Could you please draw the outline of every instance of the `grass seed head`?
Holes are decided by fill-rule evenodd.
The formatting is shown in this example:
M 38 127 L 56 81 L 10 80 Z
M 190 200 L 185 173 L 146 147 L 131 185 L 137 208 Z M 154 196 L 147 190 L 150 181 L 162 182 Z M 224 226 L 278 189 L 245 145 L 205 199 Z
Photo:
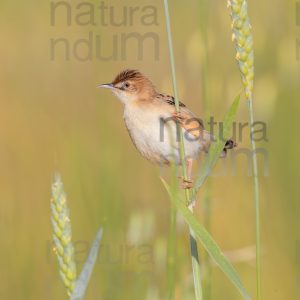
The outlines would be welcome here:
M 63 184 L 61 180 L 59 175 L 56 174 L 54 182 L 52 185 L 51 212 L 51 221 L 53 229 L 54 252 L 57 256 L 60 276 L 67 290 L 68 295 L 71 295 L 73 291 L 75 286 L 76 276 L 76 265 L 74 257 L 74 247 L 72 243 L 72 239 L 71 224 L 69 214 L 69 210 L 67 206 L 66 196 L 64 190 Z
M 228 0 L 228 6 L 230 10 L 232 22 L 231 26 L 232 28 L 232 40 L 235 44 L 236 54 L 236 58 L 242 77 L 242 81 L 244 86 L 247 99 L 251 99 L 253 90 L 254 67 L 253 50 L 253 38 L 251 32 L 251 27 L 248 14 L 247 4 L 247 0 Z

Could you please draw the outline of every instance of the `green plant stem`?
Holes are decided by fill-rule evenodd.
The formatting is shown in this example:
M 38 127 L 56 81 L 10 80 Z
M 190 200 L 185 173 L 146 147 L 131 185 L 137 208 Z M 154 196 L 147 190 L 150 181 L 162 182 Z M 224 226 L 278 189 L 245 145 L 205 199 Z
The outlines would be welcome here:
M 256 152 L 256 145 L 253 136 L 254 131 L 252 126 L 254 121 L 253 104 L 253 93 L 254 71 L 254 55 L 253 38 L 251 32 L 251 26 L 248 11 L 248 5 L 247 0 L 228 0 L 228 6 L 230 9 L 230 13 L 232 21 L 231 25 L 232 29 L 232 39 L 235 43 L 236 57 L 240 71 L 248 105 L 249 117 L 251 126 L 250 135 L 251 146 L 253 153 L 252 163 L 253 168 L 254 188 L 255 216 L 256 246 L 256 269 L 257 291 L 257 299 L 261 300 L 261 256 L 260 233 L 260 222 L 259 193 L 258 170 Z
M 171 300 L 172 299 L 174 298 L 175 282 L 175 273 L 176 267 L 175 269 L 176 253 L 176 227 L 177 211 L 174 205 L 172 204 L 171 203 L 170 216 L 170 224 L 169 233 L 167 263 L 167 275 L 168 295 L 167 299 Z
M 178 96 L 176 76 L 175 64 L 172 38 L 170 20 L 168 2 L 168 0 L 164 0 L 164 5 L 166 24 L 168 41 L 169 49 L 169 55 L 172 74 L 172 78 L 173 88 L 175 100 L 175 108 L 177 113 L 181 112 L 180 111 L 179 100 Z M 201 282 L 199 258 L 195 234 L 190 227 L 190 244 L 192 259 L 192 263 L 194 284 L 196 300 L 202 300 L 202 289 Z M 179 124 L 177 124 L 177 132 L 179 132 L 179 142 L 180 160 L 181 160 L 183 176 L 184 180 L 188 180 L 187 169 L 186 167 L 184 143 L 182 130 Z M 185 190 L 186 204 L 190 203 L 190 193 L 188 189 Z M 191 207 L 191 211 L 193 210 Z
M 209 82 L 208 65 L 208 39 L 207 32 L 208 16 L 209 0 L 201 0 L 199 9 L 201 17 L 200 20 L 200 28 L 202 37 L 204 52 L 204 58 L 202 62 L 202 100 L 203 106 L 204 116 L 206 123 L 209 119 L 210 113 L 210 100 L 208 82 Z M 209 177 L 206 184 L 205 192 L 202 201 L 203 205 L 204 217 L 204 225 L 208 232 L 210 232 L 211 222 L 211 191 L 212 185 Z M 211 284 L 212 268 L 209 255 L 206 251 L 204 255 L 205 274 L 203 282 L 203 292 L 205 300 L 211 300 Z
M 253 133 L 254 129 L 251 125 L 251 134 L 250 136 L 252 152 L 253 152 L 253 157 L 252 161 L 253 167 L 254 190 L 255 212 L 256 235 L 256 269 L 257 291 L 257 299 L 260 300 L 262 299 L 261 290 L 261 253 L 260 230 L 260 204 L 259 189 L 258 172 L 258 168 L 256 152 L 256 144 L 253 138 Z M 252 125 L 254 122 L 253 101 L 252 92 L 248 100 L 247 100 L 249 115 L 250 124 Z
M 175 282 L 176 264 L 175 266 L 176 258 L 176 229 L 177 211 L 175 206 L 171 203 L 170 211 L 169 224 L 169 237 L 168 242 L 167 265 L 167 299 L 170 300 L 174 299 L 175 289 Z M 171 166 L 171 191 L 174 196 L 177 192 L 177 188 L 178 190 L 177 184 L 176 167 L 173 163 Z
M 211 228 L 211 179 L 208 179 L 206 186 L 205 193 L 203 197 L 203 201 L 204 221 L 204 226 L 210 234 Z M 210 300 L 211 298 L 211 292 L 212 270 L 211 261 L 208 252 L 206 251 L 204 255 L 205 272 L 205 276 L 203 281 L 204 289 L 204 299 L 206 300 Z
M 202 300 L 203 298 L 203 294 L 201 282 L 201 274 L 199 257 L 198 252 L 197 244 L 196 240 L 196 236 L 194 232 L 191 228 L 189 228 L 190 234 L 190 246 L 192 258 L 193 277 L 194 283 L 195 292 L 196 300 Z

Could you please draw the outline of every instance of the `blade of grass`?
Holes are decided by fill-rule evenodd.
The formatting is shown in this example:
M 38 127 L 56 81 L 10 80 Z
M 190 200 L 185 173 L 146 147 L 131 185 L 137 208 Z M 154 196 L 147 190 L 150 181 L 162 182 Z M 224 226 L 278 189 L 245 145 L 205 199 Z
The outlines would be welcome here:
M 89 255 L 82 270 L 80 275 L 75 284 L 75 288 L 70 298 L 70 300 L 80 300 L 84 299 L 84 298 L 86 291 L 94 266 L 96 262 L 99 250 L 100 243 L 102 238 L 103 232 L 102 227 L 97 233 L 92 245 L 91 248 Z
M 170 20 L 169 9 L 168 4 L 168 0 L 164 0 L 164 8 L 166 23 L 166 27 L 167 31 L 169 54 L 172 76 L 173 89 L 175 100 L 175 108 L 177 113 L 181 112 L 180 111 L 179 100 L 177 86 L 175 64 L 172 38 Z M 201 278 L 199 258 L 196 240 L 193 230 L 190 230 L 190 244 L 192 260 L 193 275 L 196 300 L 203 300 L 202 293 Z M 187 170 L 186 166 L 185 155 L 185 151 L 183 139 L 183 135 L 182 130 L 179 124 L 177 122 L 177 132 L 179 133 L 180 155 L 180 160 L 181 160 L 183 176 L 184 180 L 188 180 Z M 190 201 L 190 193 L 187 188 L 185 191 L 186 202 L 189 203 Z
M 176 207 L 195 234 L 196 238 L 199 240 L 215 262 L 220 268 L 228 278 L 236 287 L 245 300 L 249 300 L 251 299 L 243 285 L 235 269 L 224 255 L 216 243 L 211 236 L 206 230 L 203 225 L 198 222 L 196 218 L 185 205 L 183 200 L 179 198 L 178 194 L 172 193 L 171 189 L 165 180 L 161 178 L 162 182 L 166 189 L 172 202 Z
M 240 94 L 235 99 L 225 117 L 223 123 L 223 129 L 222 140 L 218 137 L 216 142 L 213 143 L 210 147 L 208 155 L 206 157 L 195 182 L 194 187 L 192 191 L 192 198 L 194 202 L 197 193 L 209 175 L 220 156 L 224 148 L 227 139 L 229 139 L 232 133 L 232 129 L 233 123 L 238 107 L 240 99 Z

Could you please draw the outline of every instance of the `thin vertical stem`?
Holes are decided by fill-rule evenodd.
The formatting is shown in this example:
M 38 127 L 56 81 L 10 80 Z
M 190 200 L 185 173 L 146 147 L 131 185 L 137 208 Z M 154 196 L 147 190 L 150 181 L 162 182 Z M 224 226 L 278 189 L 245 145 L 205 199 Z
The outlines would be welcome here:
M 176 224 L 177 212 L 175 207 L 172 203 L 171 205 L 170 214 L 170 224 L 169 233 L 167 261 L 167 286 L 168 294 L 167 299 L 171 300 L 174 299 L 175 283 L 175 274 L 176 268 L 175 264 L 176 258 Z
M 176 258 L 176 228 L 177 212 L 176 208 L 172 202 L 171 204 L 169 222 L 169 237 L 168 241 L 167 264 L 167 299 L 170 300 L 174 299 L 175 291 L 175 282 L 176 264 L 175 266 Z M 177 194 L 177 178 L 176 174 L 177 172 L 176 167 L 173 163 L 171 166 L 171 184 L 172 194 Z
M 261 254 L 260 231 L 260 209 L 258 173 L 258 169 L 256 153 L 256 144 L 253 138 L 254 129 L 252 125 L 254 123 L 253 100 L 254 67 L 254 55 L 253 38 L 251 32 L 251 26 L 248 11 L 248 5 L 247 0 L 228 0 L 228 8 L 229 6 L 232 22 L 231 26 L 232 28 L 232 39 L 235 43 L 236 53 L 236 58 L 241 74 L 247 101 L 248 104 L 249 118 L 251 126 L 251 133 L 250 138 L 253 155 L 252 161 L 253 167 L 254 189 L 255 215 L 256 246 L 256 269 L 257 291 L 257 299 L 261 300 Z
M 210 100 L 208 82 L 208 44 L 207 28 L 208 20 L 208 12 L 209 0 L 201 0 L 200 4 L 201 22 L 200 27 L 202 38 L 202 42 L 204 50 L 204 59 L 202 63 L 202 99 L 204 116 L 206 123 L 209 119 L 210 113 Z M 211 182 L 211 178 L 208 178 L 202 203 L 203 203 L 204 219 L 205 228 L 210 232 L 211 224 L 211 189 L 212 185 Z M 203 291 L 205 300 L 211 300 L 211 286 L 212 266 L 211 266 L 209 254 L 205 251 L 204 258 L 205 270 L 205 274 L 203 282 Z
M 260 234 L 260 200 L 259 191 L 258 170 L 258 166 L 256 152 L 256 144 L 254 138 L 253 140 L 253 135 L 254 129 L 252 125 L 254 122 L 254 114 L 253 109 L 252 92 L 247 102 L 248 105 L 251 133 L 250 137 L 253 156 L 252 162 L 253 166 L 254 191 L 255 211 L 256 233 L 256 269 L 257 291 L 257 299 L 260 300 L 262 299 L 261 290 L 261 244 L 260 239 L 261 241 Z
M 172 76 L 173 89 L 175 100 L 175 108 L 177 113 L 181 112 L 180 111 L 176 77 L 175 61 L 174 56 L 172 36 L 171 31 L 170 18 L 169 13 L 168 0 L 164 0 L 164 9 L 165 13 L 167 34 L 168 40 L 169 50 L 169 54 Z M 192 259 L 192 263 L 194 284 L 196 300 L 202 300 L 202 294 L 201 277 L 198 250 L 194 232 L 190 229 L 190 244 Z M 179 149 L 183 175 L 184 180 L 188 180 L 187 170 L 185 158 L 185 152 L 183 136 L 182 130 L 179 124 L 177 124 L 177 130 L 179 133 Z M 186 203 L 190 203 L 190 193 L 188 189 L 185 190 Z M 194 209 L 190 208 L 191 212 Z

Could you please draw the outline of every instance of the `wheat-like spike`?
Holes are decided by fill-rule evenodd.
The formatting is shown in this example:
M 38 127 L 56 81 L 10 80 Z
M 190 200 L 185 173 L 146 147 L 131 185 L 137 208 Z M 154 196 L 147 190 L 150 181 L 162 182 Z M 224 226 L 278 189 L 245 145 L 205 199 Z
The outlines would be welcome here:
M 254 124 L 253 100 L 253 89 L 254 67 L 253 40 L 251 32 L 251 28 L 247 8 L 247 0 L 228 0 L 228 5 L 230 9 L 232 22 L 232 32 L 233 30 L 232 38 L 235 43 L 236 52 L 237 52 L 236 56 L 242 76 L 243 85 L 244 84 L 248 107 L 250 124 Z M 253 158 L 252 163 L 253 167 L 254 189 L 256 237 L 256 270 L 257 292 L 257 300 L 262 300 L 261 285 L 261 253 L 260 230 L 260 195 L 259 191 L 258 168 L 256 153 L 256 144 L 255 139 L 251 138 L 251 146 L 253 154 Z M 253 126 L 251 129 L 251 137 L 254 132 Z
M 74 248 L 72 242 L 71 226 L 69 214 L 69 209 L 67 205 L 66 196 L 64 190 L 63 184 L 59 175 L 56 174 L 52 187 L 51 210 L 51 219 L 53 230 L 54 251 L 58 259 L 59 267 L 60 268 L 59 272 L 62 280 L 67 290 L 68 295 L 70 296 L 75 288 L 76 274 L 76 264 L 74 258 Z
M 245 0 L 228 0 L 228 7 L 230 8 L 230 12 L 232 21 L 232 39 L 235 43 L 236 53 L 236 57 L 242 77 L 243 84 L 244 86 L 247 99 L 250 100 L 252 96 L 253 87 L 254 69 L 253 39 L 251 32 L 251 27 L 248 14 L 247 1 Z

